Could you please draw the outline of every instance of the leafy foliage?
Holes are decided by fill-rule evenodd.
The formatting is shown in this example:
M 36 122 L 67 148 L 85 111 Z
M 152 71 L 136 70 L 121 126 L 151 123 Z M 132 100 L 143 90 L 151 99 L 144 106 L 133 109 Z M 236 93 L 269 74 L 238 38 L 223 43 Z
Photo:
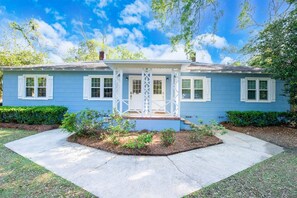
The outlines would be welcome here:
M 199 142 L 201 141 L 203 137 L 208 136 L 212 136 L 216 134 L 214 133 L 221 132 L 219 133 L 224 134 L 228 131 L 223 126 L 219 124 L 215 121 L 211 121 L 210 124 L 203 124 L 203 121 L 199 121 L 199 125 L 192 124 L 191 126 L 191 130 L 190 141 L 193 142 Z
M 67 109 L 66 107 L 58 106 L 23 106 L 17 107 L 3 106 L 1 107 L 0 108 L 0 122 L 10 123 L 31 124 L 41 125 L 42 124 L 50 125 L 55 124 L 60 124 Z
M 265 68 L 268 73 L 272 74 L 273 77 L 285 81 L 285 94 L 289 95 L 289 102 L 293 105 L 297 105 L 297 33 L 297 8 L 295 7 L 287 16 L 276 20 L 269 24 L 254 38 L 244 47 L 244 52 L 251 56 L 250 64 L 254 66 Z
M 117 113 L 113 113 L 115 114 L 111 114 L 110 117 L 108 125 L 108 131 L 113 134 L 114 133 L 123 134 L 127 133 L 135 128 L 135 123 L 129 120 L 125 119 Z
M 96 61 L 100 58 L 98 53 L 99 49 L 105 51 L 106 59 L 119 59 L 123 60 L 130 59 L 143 59 L 145 58 L 142 52 L 141 51 L 133 52 L 129 51 L 126 47 L 122 46 L 118 46 L 113 48 L 106 45 L 102 42 L 92 39 L 81 42 L 78 48 L 73 48 L 69 50 L 68 55 L 64 60 L 67 62 L 88 61 Z
M 131 139 L 126 143 L 122 146 L 129 149 L 141 149 L 145 147 L 148 143 L 152 142 L 153 134 L 154 133 L 145 133 L 140 135 L 135 139 Z
M 255 126 L 259 127 L 270 126 L 275 126 L 285 124 L 291 124 L 292 126 L 296 125 L 293 123 L 297 123 L 297 113 L 291 112 L 271 112 L 251 111 L 242 111 L 244 112 L 238 111 L 228 111 L 227 113 L 228 121 L 232 124 L 236 126 Z
M 175 142 L 175 134 L 176 132 L 172 129 L 163 129 L 165 130 L 161 131 L 161 140 L 163 145 L 167 147 L 171 145 Z
M 99 111 L 86 109 L 81 111 L 77 113 L 69 113 L 65 114 L 64 119 L 62 122 L 61 128 L 68 132 L 73 133 L 74 133 L 79 136 L 89 136 L 94 135 L 98 132 L 103 132 L 105 128 L 103 118 L 106 117 L 106 114 L 98 112 Z

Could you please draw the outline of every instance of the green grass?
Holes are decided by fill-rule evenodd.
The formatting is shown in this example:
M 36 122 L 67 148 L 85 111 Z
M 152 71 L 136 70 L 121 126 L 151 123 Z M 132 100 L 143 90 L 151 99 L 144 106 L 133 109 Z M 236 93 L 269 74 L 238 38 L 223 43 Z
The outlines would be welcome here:
M 250 168 L 232 176 L 221 181 L 204 188 L 186 197 L 190 198 L 199 197 L 205 198 L 216 197 L 285 197 L 297 198 L 297 150 L 288 150 L 260 163 Z
M 4 145 L 5 143 L 25 137 L 31 135 L 35 134 L 36 132 L 17 130 L 0 129 L 0 198 L 11 197 L 94 197 L 93 195 L 80 188 L 68 181 L 54 174 L 40 166 L 6 148 Z

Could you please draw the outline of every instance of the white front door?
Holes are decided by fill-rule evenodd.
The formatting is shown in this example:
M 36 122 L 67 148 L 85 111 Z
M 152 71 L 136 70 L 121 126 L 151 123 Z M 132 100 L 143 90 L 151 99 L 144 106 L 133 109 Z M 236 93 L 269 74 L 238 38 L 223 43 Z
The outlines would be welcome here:
M 130 76 L 129 79 L 129 110 L 132 111 L 138 111 L 142 109 L 142 85 L 141 76 Z M 153 87 L 152 104 L 152 110 L 155 111 L 165 111 L 165 77 L 163 76 L 153 76 L 153 82 L 152 89 Z

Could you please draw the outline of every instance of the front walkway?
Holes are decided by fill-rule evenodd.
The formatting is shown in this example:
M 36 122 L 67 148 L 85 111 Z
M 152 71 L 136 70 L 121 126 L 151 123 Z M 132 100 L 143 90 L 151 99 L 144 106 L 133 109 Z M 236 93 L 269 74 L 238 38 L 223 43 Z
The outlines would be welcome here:
M 25 157 L 81 187 L 99 197 L 179 197 L 188 194 L 201 188 L 230 176 L 274 155 L 282 152 L 282 148 L 267 142 L 240 133 L 232 132 L 219 137 L 225 142 L 223 144 L 195 150 L 166 157 L 121 156 L 72 143 L 66 142 L 67 133 L 63 133 L 58 129 L 31 136 L 6 144 L 5 146 Z

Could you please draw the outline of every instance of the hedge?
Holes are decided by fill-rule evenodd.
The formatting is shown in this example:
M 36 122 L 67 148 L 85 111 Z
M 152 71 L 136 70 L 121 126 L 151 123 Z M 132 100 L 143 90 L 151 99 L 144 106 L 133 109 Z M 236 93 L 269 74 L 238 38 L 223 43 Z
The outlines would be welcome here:
M 47 125 L 60 124 L 62 120 L 64 115 L 67 111 L 68 110 L 66 107 L 60 106 L 20 106 L 16 107 L 12 106 L 1 106 L 0 109 L 0 122 L 3 123 L 13 123 L 35 125 L 43 125 L 41 124 Z
M 297 113 L 295 112 L 271 112 L 251 111 L 228 111 L 227 114 L 228 121 L 232 124 L 236 126 L 255 126 L 259 127 L 268 126 L 275 126 L 279 125 L 297 123 Z

